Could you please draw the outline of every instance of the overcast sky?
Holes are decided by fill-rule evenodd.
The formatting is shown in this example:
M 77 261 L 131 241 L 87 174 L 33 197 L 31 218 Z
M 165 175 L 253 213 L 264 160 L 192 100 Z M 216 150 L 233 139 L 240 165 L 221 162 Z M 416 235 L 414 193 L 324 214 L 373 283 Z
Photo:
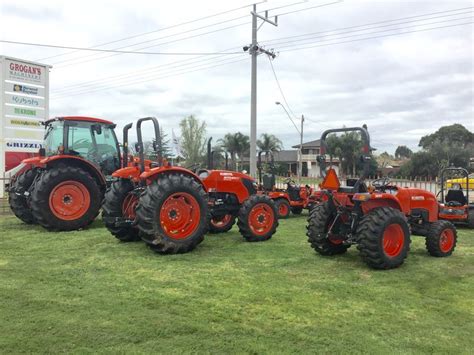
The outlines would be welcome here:
M 179 132 L 178 124 L 183 117 L 192 114 L 206 121 L 208 135 L 217 139 L 226 133 L 240 131 L 249 135 L 250 115 L 250 58 L 241 48 L 251 42 L 250 7 L 179 26 L 175 25 L 246 5 L 252 1 L 154 1 L 90 0 L 73 1 L 1 0 L 0 37 L 5 40 L 89 47 L 134 36 L 130 39 L 98 47 L 159 52 L 243 52 L 234 55 L 206 56 L 110 54 L 0 44 L 0 54 L 52 64 L 50 84 L 50 116 L 67 115 L 87 115 L 111 119 L 120 127 L 140 116 L 157 116 L 166 133 Z M 367 124 L 375 147 L 380 151 L 394 151 L 398 145 L 404 144 L 415 150 L 421 136 L 433 132 L 443 125 L 460 123 L 474 131 L 473 96 L 473 24 L 454 26 L 472 21 L 472 9 L 449 11 L 473 6 L 472 1 L 347 1 L 280 16 L 277 28 L 265 23 L 258 32 L 258 41 L 280 53 L 272 63 L 291 110 L 296 116 L 305 115 L 304 141 L 318 139 L 323 129 Z M 258 59 L 258 135 L 265 132 L 277 135 L 288 149 L 299 142 L 299 136 L 283 109 L 274 102 L 283 101 L 267 57 L 261 54 Z M 274 10 L 269 14 L 278 14 L 330 3 L 337 0 L 315 0 Z M 258 11 L 294 3 L 299 0 L 269 1 L 258 5 Z M 329 32 L 338 29 L 397 19 L 401 20 Z M 380 36 L 409 31 L 417 32 L 385 37 Z M 315 33 L 310 37 L 291 37 Z M 445 27 L 427 31 L 420 31 L 434 27 Z

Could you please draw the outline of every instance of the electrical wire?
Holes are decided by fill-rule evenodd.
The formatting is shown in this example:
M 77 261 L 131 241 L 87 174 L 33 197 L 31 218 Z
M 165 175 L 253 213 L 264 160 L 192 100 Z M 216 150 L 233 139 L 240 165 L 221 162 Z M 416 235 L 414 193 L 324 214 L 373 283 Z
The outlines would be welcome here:
M 103 43 L 95 45 L 89 48 L 95 48 L 115 43 L 132 39 L 151 34 L 178 27 L 205 20 L 211 18 L 219 16 L 239 10 L 246 8 L 255 4 L 265 3 L 268 0 L 264 0 L 256 3 L 249 4 L 228 10 L 209 15 L 196 19 L 187 21 L 155 30 L 142 33 Z M 40 58 L 34 61 L 39 61 L 53 58 L 58 57 L 77 52 L 76 51 L 69 52 L 60 54 L 47 57 Z
M 423 32 L 430 31 L 431 30 L 447 28 L 460 26 L 474 23 L 474 22 L 467 22 L 465 23 L 455 24 L 451 25 L 441 26 L 425 29 L 415 30 L 395 33 L 377 36 L 374 36 L 346 41 L 337 42 L 318 45 L 314 45 L 305 47 L 297 47 L 297 44 L 295 48 L 288 46 L 289 48 L 279 52 L 285 52 L 302 50 L 320 47 L 341 44 L 356 42 L 365 40 L 374 39 L 393 36 L 412 33 Z M 315 42 L 318 43 L 320 42 Z
M 129 51 L 125 51 L 102 49 L 98 49 L 82 47 L 77 47 L 58 45 L 45 44 L 26 42 L 21 42 L 4 40 L 0 40 L 0 42 L 4 43 L 20 45 L 44 47 L 53 48 L 74 49 L 82 51 L 107 52 L 126 54 L 156 55 L 212 55 L 221 54 L 218 52 L 145 52 Z M 228 53 L 225 53 L 230 55 L 235 54 L 242 54 L 242 52 L 232 52 Z

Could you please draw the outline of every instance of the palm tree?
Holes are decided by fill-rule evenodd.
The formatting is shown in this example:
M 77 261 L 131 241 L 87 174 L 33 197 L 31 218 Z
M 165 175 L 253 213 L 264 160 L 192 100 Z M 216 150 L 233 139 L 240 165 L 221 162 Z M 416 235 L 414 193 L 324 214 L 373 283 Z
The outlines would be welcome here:
M 235 133 L 227 133 L 223 138 L 219 140 L 220 145 L 230 154 L 231 164 L 232 167 L 235 171 L 236 167 L 237 157 L 239 158 L 241 164 L 243 163 L 243 159 L 244 155 L 248 152 L 250 146 L 249 143 L 249 137 L 239 132 Z
M 283 144 L 281 140 L 274 135 L 265 133 L 263 133 L 260 138 L 257 142 L 257 147 L 258 147 L 260 151 L 269 151 L 273 153 L 279 151 L 283 148 Z M 268 157 L 269 156 L 265 155 L 267 161 L 268 161 Z

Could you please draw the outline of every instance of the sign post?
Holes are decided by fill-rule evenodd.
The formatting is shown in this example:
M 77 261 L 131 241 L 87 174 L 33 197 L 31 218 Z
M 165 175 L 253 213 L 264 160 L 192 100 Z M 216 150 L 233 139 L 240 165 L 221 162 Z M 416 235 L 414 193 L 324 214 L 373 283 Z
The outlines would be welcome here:
M 49 70 L 51 66 L 6 56 L 0 56 L 0 171 L 1 177 L 9 178 L 13 169 L 20 163 L 21 159 L 25 158 L 32 154 L 37 153 L 42 146 L 44 133 L 43 121 L 49 117 Z M 0 197 L 4 196 L 5 179 L 0 183 Z

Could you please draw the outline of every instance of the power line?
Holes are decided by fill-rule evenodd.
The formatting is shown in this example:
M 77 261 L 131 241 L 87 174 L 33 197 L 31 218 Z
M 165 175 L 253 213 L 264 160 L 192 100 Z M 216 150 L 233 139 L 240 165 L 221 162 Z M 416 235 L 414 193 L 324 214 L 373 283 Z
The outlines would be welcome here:
M 423 32 L 432 30 L 459 26 L 466 25 L 474 23 L 474 22 L 468 22 L 464 23 L 456 24 L 451 25 L 441 26 L 425 29 L 415 30 L 396 33 L 370 37 L 350 40 L 349 41 L 345 41 L 330 43 L 318 45 L 303 47 L 297 47 L 299 45 L 296 45 L 287 49 L 281 51 L 279 52 L 284 52 L 301 50 L 333 45 L 349 43 L 366 40 L 386 37 L 399 35 L 419 32 Z M 296 46 L 297 48 L 292 48 Z M 318 43 L 320 42 L 315 42 Z
M 70 91 L 71 89 L 75 89 L 79 87 L 92 86 L 96 83 L 101 83 L 113 81 L 119 81 L 123 80 L 127 78 L 135 78 L 138 76 L 145 75 L 149 76 L 153 72 L 161 71 L 165 69 L 191 65 L 196 63 L 210 61 L 225 56 L 220 54 L 215 56 L 200 56 L 177 61 L 170 62 L 156 66 L 149 67 L 134 71 L 122 74 L 99 78 L 97 79 L 77 84 L 68 85 L 53 91 L 53 92 L 64 91 Z M 220 53 L 235 49 L 240 47 L 232 47 L 219 52 Z
M 228 10 L 209 15 L 196 19 L 180 23 L 159 29 L 138 34 L 111 41 L 95 45 L 89 48 L 95 48 L 110 44 L 116 43 L 143 36 L 150 34 L 159 32 L 170 29 L 189 24 L 197 22 L 222 15 L 239 10 L 246 8 L 254 4 L 248 4 L 243 6 L 242 6 Z M 78 51 L 74 51 L 51 56 L 42 58 L 36 60 L 34 61 L 39 61 L 52 58 L 58 57 L 77 52 Z M 268 0 L 264 0 L 257 3 L 258 4 L 266 2 Z
M 60 99 L 68 97 L 76 96 L 94 92 L 99 91 L 103 91 L 111 89 L 118 87 L 122 87 L 140 84 L 154 80 L 167 78 L 198 71 L 217 67 L 229 64 L 246 61 L 249 58 L 244 58 L 242 59 L 235 60 L 217 64 L 213 64 L 205 67 L 199 68 L 192 70 L 179 71 L 174 74 L 155 77 L 150 77 L 145 80 L 141 80 L 124 83 L 117 85 L 90 90 L 81 91 L 76 93 L 69 94 L 61 94 L 57 97 L 51 98 L 51 100 L 56 99 Z M 191 67 L 187 69 L 192 69 Z
M 288 109 L 295 118 L 296 116 L 291 109 L 288 103 L 284 94 L 281 86 L 275 71 L 274 68 L 271 58 L 268 55 L 268 57 L 273 74 L 278 87 L 282 97 Z M 300 132 L 300 131 L 293 120 L 293 119 L 289 114 L 288 116 L 289 118 L 295 127 L 298 132 L 299 134 Z
M 338 28 L 331 30 L 315 32 L 304 34 L 292 36 L 282 37 L 268 40 L 260 41 L 263 43 L 269 43 L 281 40 L 307 36 L 315 34 L 319 34 L 323 33 L 339 31 L 357 28 L 387 23 L 388 22 L 393 22 L 428 16 L 435 15 L 452 12 L 461 11 L 469 9 L 473 9 L 473 5 L 469 7 L 460 8 L 435 12 L 418 15 L 406 17 L 399 18 L 391 20 L 386 20 L 374 22 L 369 23 L 360 25 Z M 450 16 L 449 14 L 445 16 Z
M 123 51 L 103 49 L 98 49 L 82 47 L 77 47 L 57 45 L 45 44 L 25 42 L 21 42 L 4 40 L 0 40 L 0 42 L 4 43 L 20 45 L 33 46 L 53 48 L 73 49 L 82 51 L 105 52 L 113 53 L 130 54 L 153 55 L 211 55 L 222 54 L 218 52 L 147 52 L 127 51 Z M 230 55 L 234 54 L 242 54 L 242 52 L 232 52 L 228 53 L 225 53 Z
M 446 19 L 446 20 L 427 23 L 420 23 L 422 22 L 433 19 L 449 17 L 454 15 L 445 15 L 427 18 L 426 19 L 414 20 L 379 26 L 363 28 L 363 29 L 349 31 L 331 34 L 323 34 L 316 36 L 311 36 L 307 38 L 298 39 L 287 41 L 273 43 L 270 45 L 278 45 L 297 42 L 308 41 L 313 39 L 325 37 L 329 37 L 352 33 L 393 26 L 396 26 L 409 23 L 417 23 L 412 26 L 408 26 L 401 28 L 391 28 L 383 31 L 379 31 L 366 33 L 357 34 L 352 36 L 360 36 L 369 34 L 382 32 L 393 31 L 400 29 L 430 25 L 434 24 L 447 22 L 470 18 L 470 17 L 457 18 L 453 19 Z M 456 15 L 464 15 L 462 14 L 472 13 L 472 11 L 466 12 L 453 14 Z M 334 31 L 324 31 L 319 33 L 335 32 Z M 342 38 L 347 38 L 351 36 L 341 37 Z

